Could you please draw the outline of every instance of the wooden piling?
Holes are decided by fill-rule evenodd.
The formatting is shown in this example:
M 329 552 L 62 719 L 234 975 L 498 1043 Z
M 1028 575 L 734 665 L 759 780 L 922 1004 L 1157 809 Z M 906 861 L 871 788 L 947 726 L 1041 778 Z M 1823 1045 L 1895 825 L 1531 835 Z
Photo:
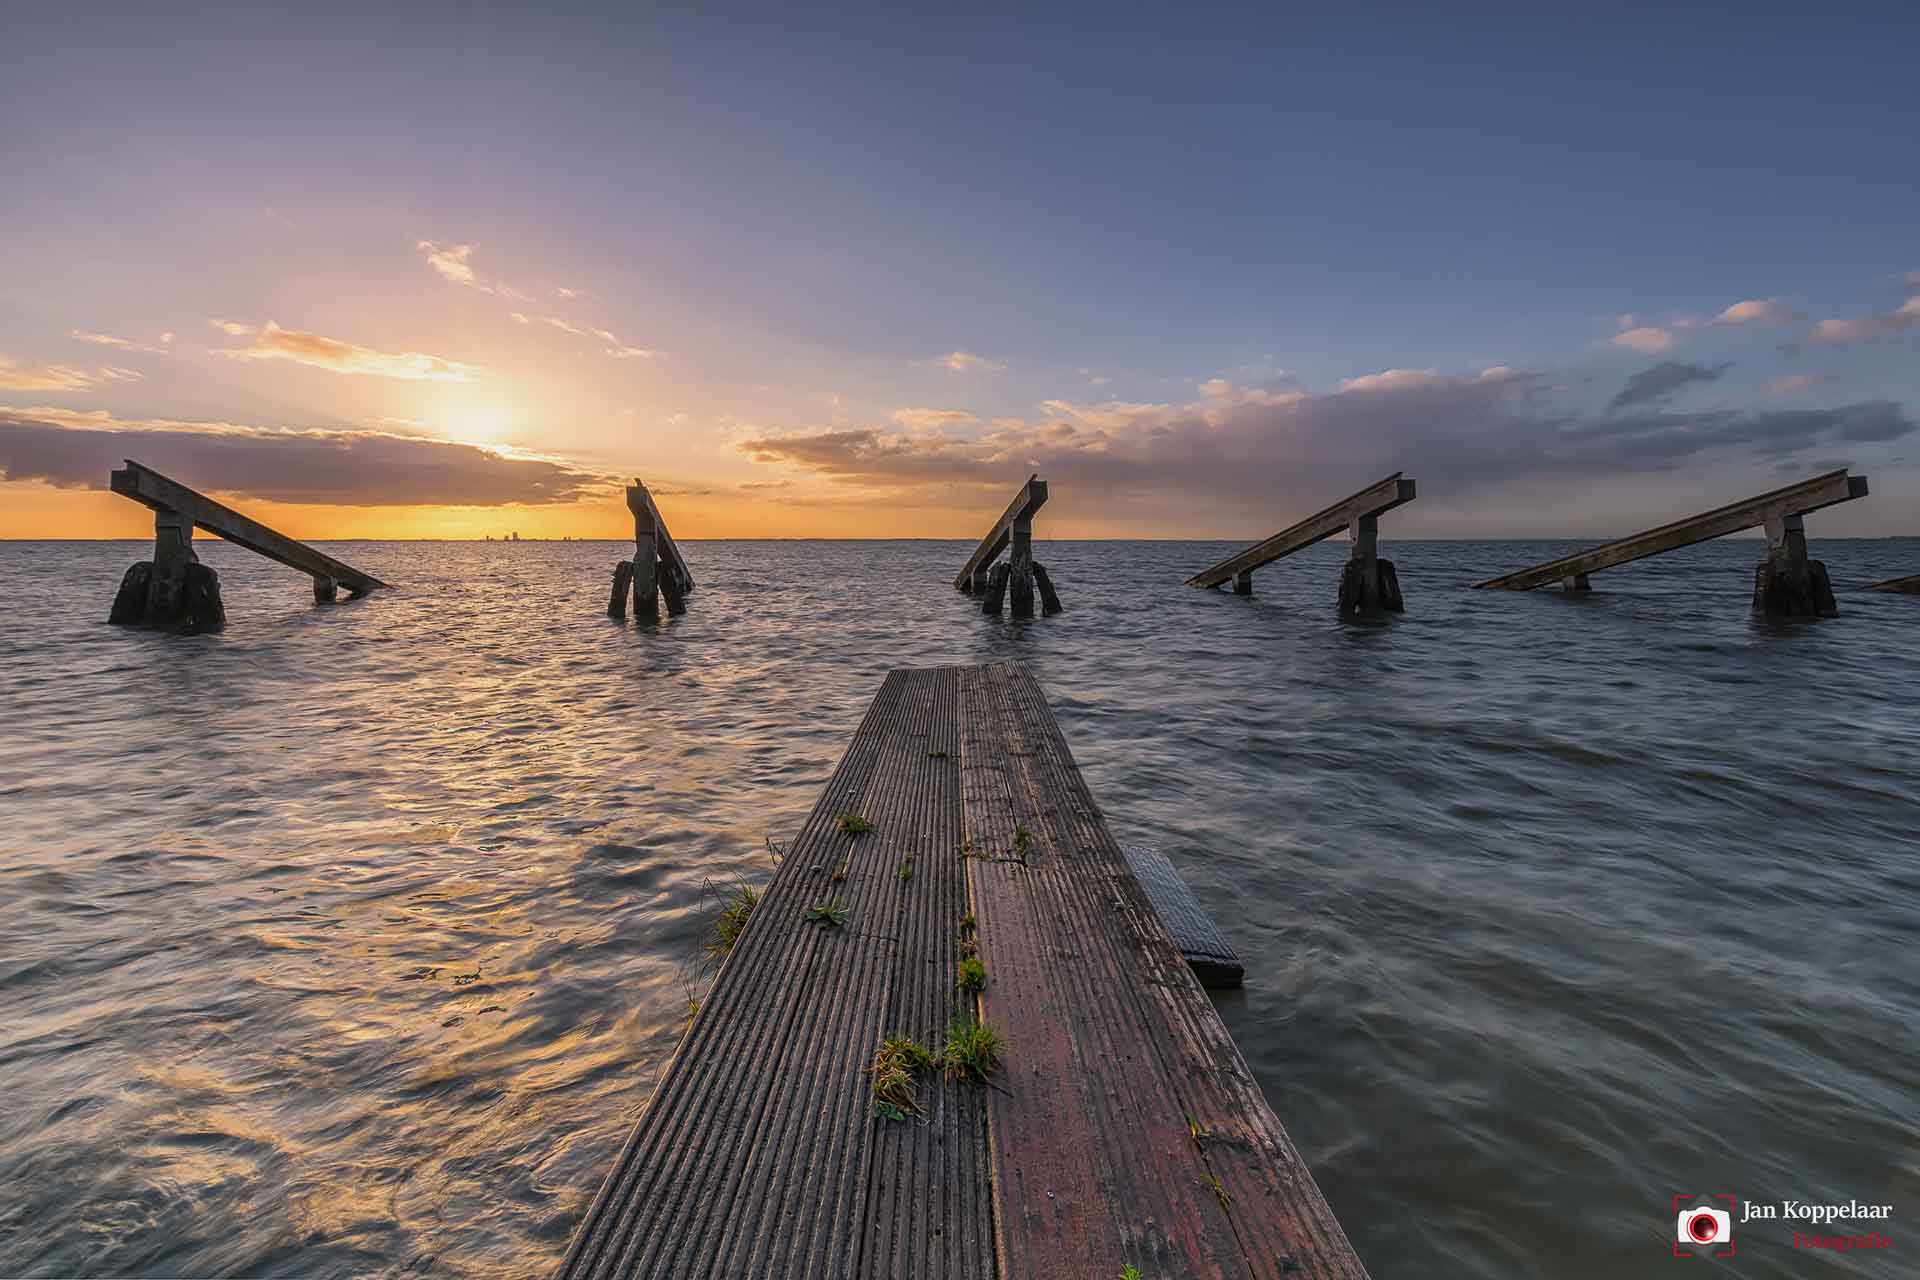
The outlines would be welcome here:
M 632 583 L 633 565 L 630 560 L 622 560 L 615 563 L 612 571 L 613 575 L 612 588 L 606 612 L 610 618 L 624 621 L 627 615 L 627 602 Z
M 1213 588 L 1231 581 L 1234 594 L 1248 596 L 1253 593 L 1252 572 L 1345 530 L 1352 549 L 1337 591 L 1337 608 L 1341 617 L 1349 619 L 1371 618 L 1405 610 L 1393 562 L 1378 558 L 1378 516 L 1416 498 L 1416 482 L 1396 473 L 1335 503 L 1280 532 L 1221 561 L 1189 579 L 1189 586 Z
M 1047 482 L 1032 475 L 977 547 L 953 582 L 958 591 L 997 600 L 993 580 L 1003 566 L 1008 571 L 1005 586 L 1011 597 L 1011 613 L 1016 620 L 1034 617 L 1035 577 L 1032 544 L 1032 519 L 1048 497 Z M 1043 591 L 1043 610 L 1048 614 L 1059 612 L 1057 594 L 1053 594 L 1053 607 L 1045 606 Z M 1002 606 L 996 604 L 982 611 L 998 615 Z M 1005 564 L 995 564 L 1002 551 L 1008 552 Z
M 1474 587 L 1525 591 L 1556 583 L 1578 592 L 1590 589 L 1589 574 L 1758 526 L 1768 531 L 1768 556 L 1756 569 L 1753 609 L 1768 617 L 1836 617 L 1838 612 L 1824 563 L 1807 558 L 1803 515 L 1868 495 L 1868 481 L 1840 469 L 1540 565 L 1474 583 Z
M 983 614 L 997 616 L 1001 613 L 1007 589 L 1010 570 L 1006 563 L 994 565 L 989 574 L 988 583 L 982 602 L 981 610 Z
M 284 535 L 131 459 L 110 474 L 111 491 L 150 507 L 156 515 L 154 560 L 136 565 L 127 572 L 110 613 L 109 622 L 191 632 L 217 630 L 226 622 L 217 573 L 199 562 L 193 548 L 193 529 L 198 528 L 312 577 L 315 602 L 332 602 L 343 585 L 354 599 L 386 584 L 336 559 Z
M 1051 578 L 1044 565 L 1036 561 L 1032 565 L 1033 579 L 1041 597 L 1043 616 L 1051 616 L 1062 612 L 1063 607 L 1052 583 Z

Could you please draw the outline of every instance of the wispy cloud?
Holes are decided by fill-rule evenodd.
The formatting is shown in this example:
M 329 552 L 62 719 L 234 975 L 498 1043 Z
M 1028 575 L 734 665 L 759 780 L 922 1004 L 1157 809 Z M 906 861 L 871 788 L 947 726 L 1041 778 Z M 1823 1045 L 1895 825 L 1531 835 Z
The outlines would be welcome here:
M 1895 334 L 1920 325 L 1920 295 L 1916 295 L 1895 311 L 1848 319 L 1826 319 L 1819 322 L 1807 337 L 1807 341 L 1817 344 L 1837 344 L 1864 341 Z
M 11 481 L 35 480 L 63 488 L 105 488 L 109 472 L 123 457 L 134 456 L 201 489 L 277 502 L 371 507 L 405 505 L 491 506 L 568 503 L 613 490 L 614 479 L 552 459 L 506 455 L 472 445 L 381 431 L 279 430 L 243 424 L 118 419 L 106 413 L 36 408 L 0 411 L 0 472 Z
M 482 279 L 475 270 L 471 261 L 480 246 L 466 243 L 444 243 L 427 240 L 418 240 L 415 249 L 424 254 L 428 265 L 450 283 L 513 301 L 525 302 L 533 300 L 528 293 L 496 279 Z
M 1819 374 L 1801 373 L 1772 379 L 1765 384 L 1765 390 L 1770 396 L 1783 397 L 1795 395 L 1831 380 L 1827 375 Z
M 216 350 L 218 355 L 245 361 L 286 360 L 338 373 L 387 377 L 396 379 L 462 382 L 473 380 L 484 372 L 480 367 L 436 356 L 415 352 L 387 352 L 315 334 L 285 329 L 270 321 L 256 332 L 243 325 L 217 321 L 215 326 L 237 337 L 251 333 L 253 341 L 246 347 Z
M 1668 361 L 1632 375 L 1625 386 L 1608 401 L 1607 412 L 1614 413 L 1637 404 L 1644 404 L 1668 398 L 1689 385 L 1717 381 L 1729 365 L 1708 366 Z
M 956 350 L 948 354 L 936 358 L 930 363 L 957 373 L 984 372 L 995 372 L 1004 371 L 1007 367 L 1005 362 L 995 360 L 963 350 Z
M 906 407 L 894 411 L 890 416 L 892 421 L 911 429 L 922 429 L 959 426 L 973 423 L 977 420 L 974 414 L 964 411 Z
M 102 333 L 74 329 L 69 331 L 69 338 L 97 345 L 161 355 L 170 354 L 162 348 L 149 345 L 132 340 Z M 169 340 L 171 335 L 163 335 L 161 341 L 165 342 Z
M 117 366 L 101 366 L 98 373 L 104 381 L 121 382 L 134 382 L 146 380 L 146 375 L 140 371 Z
M 99 379 L 84 369 L 59 365 L 43 365 L 23 366 L 8 358 L 0 355 L 0 390 L 17 391 L 68 391 L 84 389 L 94 385 Z
M 1661 354 L 1669 351 L 1675 346 L 1675 340 L 1671 332 L 1663 328 L 1652 326 L 1638 326 L 1623 330 L 1611 339 L 1612 345 L 1644 354 Z
M 248 323 L 215 318 L 209 320 L 210 326 L 230 336 L 242 337 L 251 335 L 254 331 L 254 327 Z
M 605 329 L 580 326 L 560 317 L 540 315 L 539 322 L 573 336 L 603 343 L 603 353 L 615 359 L 649 359 L 658 354 L 655 350 L 635 347 L 625 343 L 614 333 Z M 532 323 L 532 319 L 516 311 L 510 315 L 516 322 L 524 325 Z
M 1796 320 L 1795 314 L 1779 299 L 1750 299 L 1737 302 L 1723 309 L 1713 320 L 1713 324 L 1735 326 L 1759 323 L 1790 324 Z

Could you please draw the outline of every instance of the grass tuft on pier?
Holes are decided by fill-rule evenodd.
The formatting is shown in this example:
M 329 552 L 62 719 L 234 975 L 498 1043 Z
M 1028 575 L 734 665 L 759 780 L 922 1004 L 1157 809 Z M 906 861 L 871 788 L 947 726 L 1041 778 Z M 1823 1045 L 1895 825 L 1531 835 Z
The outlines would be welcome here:
M 958 1014 L 950 1022 L 941 1061 L 947 1081 L 984 1082 L 997 1071 L 1004 1042 L 992 1028 L 964 1014 Z
M 746 883 L 738 883 L 731 889 L 720 895 L 720 909 L 703 944 L 703 950 L 710 959 L 721 960 L 728 956 L 747 925 L 759 901 L 759 893 Z

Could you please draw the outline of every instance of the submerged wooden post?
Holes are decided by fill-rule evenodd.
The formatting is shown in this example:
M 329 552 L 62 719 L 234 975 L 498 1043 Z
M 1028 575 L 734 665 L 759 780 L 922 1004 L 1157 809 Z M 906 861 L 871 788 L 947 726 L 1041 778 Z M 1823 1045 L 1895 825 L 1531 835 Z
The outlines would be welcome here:
M 620 620 L 626 616 L 624 596 L 630 592 L 636 619 L 657 618 L 660 599 L 665 598 L 668 616 L 680 616 L 686 612 L 686 597 L 694 588 L 693 578 L 680 551 L 645 484 L 636 478 L 626 491 L 626 501 L 635 521 L 635 555 L 631 561 L 622 561 L 615 565 L 615 581 L 607 615 Z
M 1036 561 L 1032 565 L 1034 582 L 1041 596 L 1043 616 L 1051 616 L 1062 612 L 1063 607 L 1054 588 L 1049 574 L 1044 565 Z
M 1047 482 L 1032 475 L 974 551 L 953 582 L 957 590 L 998 602 L 1005 593 L 996 594 L 993 575 L 1005 566 L 1009 576 L 1004 586 L 1011 589 L 1013 618 L 1032 618 L 1034 610 L 1034 566 L 1032 554 L 1032 518 L 1048 498 Z M 999 602 L 982 611 L 997 614 L 1002 610 Z M 1009 552 L 1005 565 L 995 565 L 1002 551 Z M 1057 595 L 1047 613 L 1059 612 Z
M 110 613 L 110 623 L 191 632 L 219 629 L 225 620 L 217 573 L 197 560 L 191 535 L 196 527 L 312 577 L 315 602 L 332 602 L 343 585 L 355 599 L 386 583 L 288 537 L 131 459 L 124 466 L 110 474 L 110 490 L 154 510 L 156 533 L 154 560 L 133 565 L 125 576 Z
M 1894 593 L 1920 595 L 1920 574 L 1906 577 L 1881 581 L 1867 586 L 1865 590 Z
M 1214 588 L 1231 581 L 1235 595 L 1251 596 L 1253 571 L 1344 531 L 1348 534 L 1352 552 L 1341 576 L 1337 597 L 1339 616 L 1352 620 L 1405 611 L 1394 565 L 1377 554 L 1378 516 L 1416 498 L 1416 482 L 1397 473 L 1334 504 L 1267 539 L 1221 561 L 1187 580 L 1190 586 Z
M 1768 617 L 1837 617 L 1838 611 L 1824 562 L 1808 559 L 1803 515 L 1868 495 L 1868 480 L 1839 469 L 1739 502 L 1610 542 L 1577 554 L 1472 584 L 1476 587 L 1525 591 L 1556 583 L 1576 592 L 1590 590 L 1589 574 L 1757 526 L 1768 532 L 1768 557 L 1756 567 L 1753 611 Z

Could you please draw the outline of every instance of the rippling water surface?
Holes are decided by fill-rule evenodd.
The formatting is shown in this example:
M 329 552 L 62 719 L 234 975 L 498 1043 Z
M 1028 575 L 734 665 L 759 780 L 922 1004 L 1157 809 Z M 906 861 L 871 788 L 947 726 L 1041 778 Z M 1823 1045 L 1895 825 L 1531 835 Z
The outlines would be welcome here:
M 1721 541 L 1597 577 L 1594 597 L 1470 592 L 1464 583 L 1572 549 L 1561 544 L 1391 543 L 1410 611 L 1388 627 L 1341 627 L 1330 607 L 1343 546 L 1323 545 L 1259 576 L 1252 601 L 1180 586 L 1226 543 L 1046 543 L 1069 612 L 1030 624 L 985 619 L 946 584 L 967 550 L 956 543 L 691 543 L 692 612 L 655 630 L 602 617 L 613 544 L 344 544 L 335 553 L 401 587 L 346 606 L 314 607 L 301 577 L 223 543 L 199 544 L 222 577 L 231 625 L 221 636 L 170 639 L 102 624 L 134 544 L 0 544 L 9 615 L 0 653 L 0 1274 L 524 1275 L 553 1266 L 683 1027 L 711 881 L 769 873 L 763 842 L 796 829 L 888 667 L 1020 658 L 1040 677 L 1116 834 L 1164 847 L 1247 961 L 1249 984 L 1220 1008 L 1362 1255 L 1377 1276 L 1614 1277 L 1663 1273 L 1675 1191 L 1896 1204 L 1888 1255 L 1850 1255 L 1835 1273 L 1905 1277 L 1920 1263 L 1920 600 L 1852 589 L 1920 569 L 1920 540 L 1818 542 L 1841 594 L 1839 621 L 1766 627 L 1747 613 L 1756 542 Z M 1806 1275 L 1784 1227 L 1742 1236 L 1740 1275 Z

